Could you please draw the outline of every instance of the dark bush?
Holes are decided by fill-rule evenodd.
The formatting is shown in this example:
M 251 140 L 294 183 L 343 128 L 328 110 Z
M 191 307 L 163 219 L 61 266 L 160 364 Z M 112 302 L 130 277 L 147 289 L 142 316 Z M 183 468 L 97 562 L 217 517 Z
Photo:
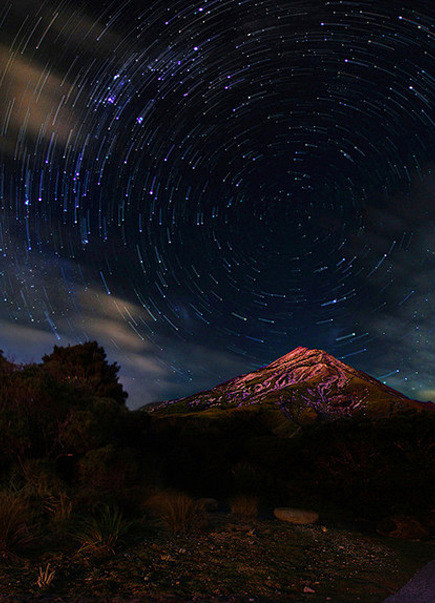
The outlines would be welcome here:
M 107 363 L 105 350 L 94 341 L 73 346 L 63 347 L 55 346 L 51 354 L 43 356 L 43 368 L 59 382 L 66 382 L 94 396 L 111 398 L 123 406 L 128 395 L 118 380 L 119 367 L 116 362 L 112 364 Z

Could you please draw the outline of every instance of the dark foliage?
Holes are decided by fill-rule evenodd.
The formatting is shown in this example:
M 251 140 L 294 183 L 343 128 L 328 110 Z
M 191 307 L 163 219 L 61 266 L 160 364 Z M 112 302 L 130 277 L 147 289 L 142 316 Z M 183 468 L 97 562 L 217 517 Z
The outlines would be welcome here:
M 15 371 L 15 366 L 13 363 L 6 359 L 2 350 L 0 350 L 0 379 L 6 375 L 10 374 L 14 369 Z
M 110 398 L 123 405 L 128 395 L 118 381 L 118 375 L 119 367 L 117 363 L 109 364 L 106 359 L 106 352 L 94 341 L 74 346 L 62 347 L 55 346 L 52 353 L 43 357 L 43 368 L 57 380 L 69 383 L 95 396 Z
M 82 345 L 65 348 L 56 347 L 51 355 L 45 356 L 42 363 L 19 366 L 11 364 L 0 354 L 0 474 L 5 491 L 11 488 L 24 494 L 36 508 L 43 508 L 48 498 L 59 496 L 67 489 L 82 499 L 88 495 L 95 502 L 110 492 L 117 493 L 139 481 L 143 453 L 147 450 L 146 428 L 149 418 L 143 413 L 137 415 L 128 411 L 124 402 L 126 395 L 118 381 L 118 365 L 108 364 L 104 350 L 93 341 Z
M 89 512 L 103 504 L 113 504 L 129 516 L 139 516 L 144 510 L 144 501 L 154 491 L 174 489 L 192 497 L 213 497 L 220 500 L 257 501 L 261 509 L 277 506 L 307 506 L 327 515 L 331 513 L 376 520 L 398 513 L 423 514 L 430 509 L 434 496 L 434 465 L 429 461 L 433 452 L 435 427 L 433 413 L 417 412 L 398 415 L 378 421 L 344 419 L 296 426 L 290 436 L 277 435 L 280 419 L 263 409 L 259 412 L 240 411 L 224 413 L 168 416 L 128 410 L 124 403 L 126 395 L 118 381 L 118 365 L 107 363 L 105 351 L 93 341 L 82 345 L 65 348 L 58 347 L 39 364 L 16 366 L 0 356 L 0 475 L 5 501 L 12 492 L 32 508 L 37 521 L 50 522 L 57 529 L 77 513 Z
M 409 413 L 374 422 L 348 419 L 311 425 L 298 430 L 294 437 L 279 437 L 254 420 L 234 414 L 223 419 L 214 419 L 211 427 L 199 418 L 195 420 L 183 417 L 155 419 L 156 443 L 163 475 L 176 487 L 183 485 L 196 494 L 207 488 L 207 494 L 218 497 L 226 497 L 243 494 L 259 496 L 266 506 L 283 505 L 317 505 L 326 510 L 345 510 L 348 515 L 371 519 L 387 516 L 396 511 L 417 512 L 429 509 L 434 497 L 435 471 L 431 458 L 434 448 L 435 419 L 432 413 Z

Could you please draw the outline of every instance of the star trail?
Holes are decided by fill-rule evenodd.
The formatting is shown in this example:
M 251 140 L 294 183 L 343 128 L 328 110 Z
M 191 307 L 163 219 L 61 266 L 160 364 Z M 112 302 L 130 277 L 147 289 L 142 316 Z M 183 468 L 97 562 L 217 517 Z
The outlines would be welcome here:
M 266 364 L 299 346 L 322 349 L 410 396 L 424 400 L 435 398 L 434 291 L 435 263 L 433 17 L 429 2 L 233 0 L 91 2 L 12 0 L 0 8 L 0 348 L 17 361 L 37 361 L 54 346 L 97 339 L 121 366 L 121 377 L 130 393 L 129 406 L 186 395 Z

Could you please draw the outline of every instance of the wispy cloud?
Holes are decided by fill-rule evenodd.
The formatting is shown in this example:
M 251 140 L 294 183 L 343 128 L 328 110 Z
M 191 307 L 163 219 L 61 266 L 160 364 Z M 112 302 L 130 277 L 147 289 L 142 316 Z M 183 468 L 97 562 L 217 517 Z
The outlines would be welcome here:
M 41 256 L 32 256 L 32 260 L 7 266 L 9 287 L 5 300 L 0 305 L 0 347 L 8 357 L 17 362 L 39 362 L 43 355 L 51 352 L 54 345 L 67 346 L 94 339 L 105 348 L 110 363 L 115 361 L 121 366 L 120 379 L 129 394 L 128 405 L 133 408 L 155 401 L 184 396 L 213 386 L 218 382 L 247 371 L 250 367 L 243 359 L 227 351 L 217 351 L 204 346 L 177 340 L 159 338 L 159 344 L 155 342 L 148 312 L 139 304 L 115 295 L 109 295 L 102 285 L 100 290 L 97 284 L 90 286 L 78 278 L 78 274 L 86 271 L 69 261 Z
M 98 17 L 86 13 L 82 7 L 64 4 L 61 9 L 54 3 L 48 2 L 42 3 L 37 0 L 14 0 L 6 14 L 7 33 L 16 33 L 14 41 L 3 39 L 0 45 L 0 129 L 2 152 L 15 156 L 20 145 L 44 141 L 52 145 L 65 145 L 77 135 L 82 124 L 82 111 L 86 98 L 80 97 L 83 86 L 82 80 L 91 68 L 91 59 L 108 62 L 111 50 L 121 42 L 121 37 L 114 27 L 109 13 L 101 9 Z
M 69 98 L 72 93 L 72 85 L 55 74 L 50 66 L 39 64 L 35 61 L 30 62 L 16 51 L 11 53 L 6 47 L 0 45 L 0 63 L 3 67 L 0 76 L 1 106 L 3 118 L 1 124 L 2 146 L 9 153 L 15 152 L 17 145 L 29 136 L 35 138 L 39 137 L 47 141 L 65 144 L 76 124 L 76 119 L 72 110 L 68 105 Z

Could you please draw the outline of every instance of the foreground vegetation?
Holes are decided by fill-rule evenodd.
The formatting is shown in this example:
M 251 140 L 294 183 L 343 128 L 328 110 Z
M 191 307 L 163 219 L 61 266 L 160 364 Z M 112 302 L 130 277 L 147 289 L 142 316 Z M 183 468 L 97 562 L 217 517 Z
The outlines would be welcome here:
M 93 341 L 82 345 L 56 349 L 39 364 L 17 366 L 0 357 L 0 596 L 27 600 L 41 592 L 69 599 L 90 598 L 167 600 L 171 597 L 197 598 L 254 596 L 275 599 L 295 596 L 348 601 L 376 601 L 396 590 L 431 556 L 432 545 L 428 538 L 433 524 L 433 465 L 428 461 L 433 447 L 434 420 L 430 413 L 411 413 L 372 423 L 366 419 L 291 425 L 276 409 L 265 405 L 227 413 L 216 410 L 189 416 L 129 411 L 125 404 L 127 395 L 118 381 L 118 365 L 108 363 L 104 350 Z M 320 525 L 292 527 L 271 519 L 274 506 L 306 507 L 320 513 Z M 388 534 L 388 522 L 399 516 L 411 529 L 398 534 L 427 542 L 399 542 L 376 535 L 376 528 Z M 210 514 L 202 496 L 219 499 L 219 512 Z

